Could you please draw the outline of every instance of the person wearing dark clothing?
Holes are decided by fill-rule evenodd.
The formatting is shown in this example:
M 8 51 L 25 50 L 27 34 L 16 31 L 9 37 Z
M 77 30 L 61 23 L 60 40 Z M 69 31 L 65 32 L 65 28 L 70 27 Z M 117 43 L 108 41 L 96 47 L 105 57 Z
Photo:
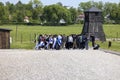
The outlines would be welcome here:
M 65 49 L 65 44 L 67 40 L 67 38 L 64 33 L 62 36 L 62 48 Z
M 112 42 L 110 40 L 108 43 L 108 48 L 110 48 L 112 44 Z
M 90 39 L 91 37 L 92 47 L 95 47 L 95 37 L 96 36 L 92 35 L 91 34 Z
M 68 35 L 67 38 L 65 45 L 65 48 L 68 49 L 69 49 L 68 42 Z
M 41 33 L 38 37 L 38 44 L 40 44 L 42 36 Z
M 85 43 L 87 39 L 86 35 L 84 33 L 82 36 L 82 44 L 81 49 L 84 49 L 85 47 Z
M 100 46 L 99 44 L 96 44 L 93 49 L 96 50 L 98 50 Z
M 68 35 L 68 49 L 73 48 L 73 38 L 71 34 L 69 37 Z
M 85 38 L 85 47 L 87 51 L 89 47 L 88 46 L 88 39 L 86 35 Z
M 53 43 L 53 36 L 50 35 L 49 40 L 49 48 L 52 49 Z
M 74 34 L 72 35 L 73 39 L 73 49 L 76 49 L 77 48 L 76 39 L 76 34 Z
M 67 36 L 67 40 L 65 45 L 66 49 L 69 49 L 73 47 L 73 38 L 70 34 L 70 36 Z
M 77 47 L 80 49 L 84 48 L 83 47 L 83 36 L 82 35 L 78 35 L 77 38 Z
M 76 45 L 78 49 L 79 47 L 79 35 L 76 35 Z
M 82 49 L 86 48 L 84 49 L 88 50 L 88 39 L 87 34 L 83 34 L 82 37 L 83 41 L 82 39 L 82 46 L 83 44 Z

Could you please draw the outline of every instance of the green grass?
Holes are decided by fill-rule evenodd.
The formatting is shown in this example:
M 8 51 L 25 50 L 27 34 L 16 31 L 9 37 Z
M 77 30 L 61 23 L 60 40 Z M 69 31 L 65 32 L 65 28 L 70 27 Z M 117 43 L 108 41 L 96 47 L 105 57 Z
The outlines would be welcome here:
M 99 46 L 103 49 L 115 51 L 120 52 L 120 41 L 112 41 L 112 45 L 109 49 L 108 46 L 108 41 L 103 43 L 101 42 L 96 42 L 101 45 Z
M 11 35 L 13 43 L 11 44 L 11 48 L 20 49 L 33 49 L 35 45 L 34 41 L 35 39 L 35 35 L 39 36 L 37 35 L 42 34 L 67 34 L 65 35 L 74 34 L 72 33 L 76 34 L 80 34 L 80 33 L 82 29 L 82 25 L 78 25 L 62 26 L 35 26 L 19 25 L 4 25 L 0 26 L 0 28 L 7 28 L 12 30 L 11 33 Z
M 13 44 L 12 42 L 11 49 L 34 49 L 35 43 L 26 43 L 14 42 Z
M 13 30 L 11 32 L 11 36 L 15 42 L 17 36 L 17 41 L 21 41 L 21 37 L 24 42 L 28 42 L 29 40 L 34 38 L 36 33 L 36 35 L 43 34 L 64 34 L 68 35 L 74 33 L 75 34 L 79 34 L 81 32 L 82 26 L 81 25 L 77 25 L 63 26 L 31 26 L 17 25 L 17 27 L 15 25 L 9 25 L 11 26 L 6 25 L 4 26 L 0 26 L 0 27 L 4 28 L 8 28 Z M 17 28 L 17 32 L 16 29 L 16 27 Z
M 1 25 L 0 28 L 5 28 L 12 29 L 11 34 L 11 35 L 13 42 L 11 45 L 11 48 L 20 49 L 33 49 L 35 45 L 34 41 L 35 39 L 35 35 L 44 34 L 67 34 L 65 35 L 74 34 L 80 34 L 82 30 L 83 25 L 79 24 L 74 24 L 76 25 L 62 26 L 35 26 L 19 25 Z M 104 31 L 106 35 L 107 40 L 109 38 L 120 38 L 120 25 L 108 24 L 110 25 L 103 25 Z M 112 48 L 111 46 L 110 50 L 119 51 L 120 53 L 120 42 L 118 42 L 114 41 L 113 43 L 112 41 Z M 109 42 L 103 42 L 105 43 L 98 42 L 101 46 L 101 48 L 108 49 L 107 47 L 108 43 Z
M 103 29 L 104 27 L 104 31 L 105 33 L 107 38 L 120 38 L 120 25 L 116 24 L 117 25 L 113 24 L 109 24 L 107 25 L 102 25 L 104 26 Z

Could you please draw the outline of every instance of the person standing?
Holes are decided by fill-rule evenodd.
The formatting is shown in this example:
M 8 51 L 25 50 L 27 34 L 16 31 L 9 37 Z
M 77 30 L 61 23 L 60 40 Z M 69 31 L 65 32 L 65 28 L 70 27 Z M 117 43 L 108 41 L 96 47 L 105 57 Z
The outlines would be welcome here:
M 84 49 L 88 50 L 88 39 L 87 34 L 83 34 L 82 36 L 83 42 L 83 49 L 86 48 Z
M 109 49 L 112 45 L 112 42 L 110 40 L 108 43 L 108 47 Z
M 92 35 L 91 34 L 90 39 L 91 37 L 92 47 L 95 47 L 95 37 L 96 36 Z

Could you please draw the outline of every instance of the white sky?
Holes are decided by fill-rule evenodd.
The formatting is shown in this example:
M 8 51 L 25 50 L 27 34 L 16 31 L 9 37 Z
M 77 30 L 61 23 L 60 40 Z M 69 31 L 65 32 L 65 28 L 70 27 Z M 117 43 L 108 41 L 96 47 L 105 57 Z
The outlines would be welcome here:
M 57 2 L 61 2 L 64 6 L 68 6 L 72 7 L 72 6 L 76 8 L 77 8 L 80 2 L 84 2 L 91 1 L 91 0 L 41 0 L 41 1 L 45 7 L 45 5 L 56 4 Z M 106 2 L 119 3 L 120 1 L 120 0 L 92 0 L 93 1 L 98 2 L 99 1 Z M 19 0 L 0 0 L 0 2 L 7 2 L 8 1 L 12 3 L 17 3 Z M 31 0 L 20 0 L 22 3 L 27 3 Z

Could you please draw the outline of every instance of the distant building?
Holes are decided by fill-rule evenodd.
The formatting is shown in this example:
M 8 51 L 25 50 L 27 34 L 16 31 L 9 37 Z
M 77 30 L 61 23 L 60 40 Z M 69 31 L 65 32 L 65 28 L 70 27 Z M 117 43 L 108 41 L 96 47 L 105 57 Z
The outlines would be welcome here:
M 66 21 L 64 19 L 60 19 L 59 24 L 62 25 L 66 25 Z
M 82 14 L 78 16 L 79 21 L 80 20 L 84 20 L 84 16 L 85 18 L 84 14 Z
M 26 16 L 25 15 L 24 22 L 29 23 L 29 18 L 30 17 Z
M 64 19 L 60 19 L 59 23 L 61 24 L 65 24 L 66 23 Z
M 0 49 L 10 49 L 10 32 L 11 30 L 10 29 L 6 29 L 0 28 Z
M 85 18 L 84 14 L 79 14 L 81 15 L 78 15 L 76 19 L 76 23 L 80 21 L 84 21 L 84 17 Z

